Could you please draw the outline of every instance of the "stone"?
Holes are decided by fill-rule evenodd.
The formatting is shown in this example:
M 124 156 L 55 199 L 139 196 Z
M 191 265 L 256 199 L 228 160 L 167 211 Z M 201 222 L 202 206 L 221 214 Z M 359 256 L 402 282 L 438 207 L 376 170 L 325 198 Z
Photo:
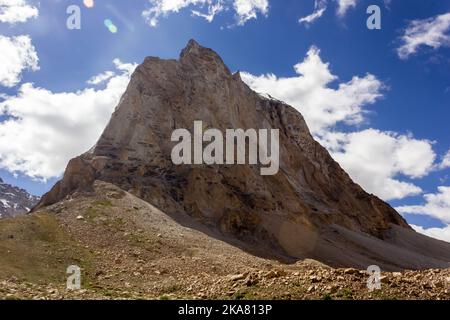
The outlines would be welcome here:
M 359 270 L 352 268 L 346 268 L 344 271 L 345 274 L 352 274 L 354 275 L 359 274 Z
M 229 277 L 230 281 L 236 281 L 241 280 L 245 278 L 245 274 L 238 274 L 236 275 L 232 275 Z

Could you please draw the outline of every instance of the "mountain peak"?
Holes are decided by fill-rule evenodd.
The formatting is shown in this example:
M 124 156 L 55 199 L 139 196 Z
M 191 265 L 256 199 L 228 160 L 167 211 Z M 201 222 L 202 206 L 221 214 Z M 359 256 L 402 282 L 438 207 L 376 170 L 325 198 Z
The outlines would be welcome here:
M 187 44 L 185 48 L 185 49 L 198 48 L 203 47 L 194 39 L 190 39 Z
M 193 39 L 190 39 L 184 49 L 183 48 L 180 54 L 180 58 L 181 60 L 184 56 L 191 55 L 199 55 L 201 52 L 201 50 L 206 50 L 207 48 L 202 47 L 198 42 Z
M 195 40 L 191 39 L 187 44 L 185 48 L 181 52 L 179 61 L 183 66 L 192 70 L 197 70 L 200 72 L 205 72 L 222 76 L 229 77 L 231 76 L 231 73 L 225 64 L 220 56 L 213 50 L 202 46 Z
M 217 53 L 191 40 L 182 51 L 179 60 L 166 60 L 150 57 L 137 70 L 106 128 L 92 151 L 71 160 L 62 179 L 42 199 L 35 210 L 63 200 L 69 195 L 90 192 L 97 180 L 113 184 L 153 205 L 171 217 L 198 223 L 212 234 L 231 243 L 239 242 L 242 248 L 289 261 L 313 257 L 334 265 L 366 267 L 372 263 L 392 269 L 401 267 L 448 266 L 443 261 L 426 259 L 421 252 L 419 258 L 403 259 L 401 255 L 416 250 L 412 241 L 402 241 L 408 238 L 422 241 L 401 216 L 388 204 L 368 193 L 352 181 L 350 177 L 318 142 L 314 140 L 303 117 L 297 110 L 282 102 L 261 96 L 242 84 L 237 73 L 233 76 Z M 171 160 L 176 143 L 171 140 L 176 129 L 190 133 L 198 122 L 202 123 L 201 128 L 210 128 L 221 133 L 230 130 L 276 130 L 279 134 L 279 170 L 272 176 L 260 175 L 261 164 L 223 165 L 224 161 L 206 165 L 186 163 L 180 165 Z M 246 146 L 240 145 L 235 150 L 247 150 Z M 203 148 L 208 144 L 199 141 Z

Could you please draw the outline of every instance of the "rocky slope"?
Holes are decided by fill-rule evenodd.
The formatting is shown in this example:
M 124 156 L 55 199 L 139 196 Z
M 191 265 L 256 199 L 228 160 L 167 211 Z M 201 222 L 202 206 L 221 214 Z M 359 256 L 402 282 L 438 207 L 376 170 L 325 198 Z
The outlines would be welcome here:
M 4 218 L 13 217 L 27 213 L 33 207 L 38 203 L 39 199 L 38 197 L 31 195 L 23 189 L 4 183 L 0 177 L 0 218 Z
M 395 210 L 375 196 L 367 193 L 348 176 L 321 145 L 313 139 L 303 118 L 295 109 L 279 101 L 268 99 L 252 91 L 240 78 L 239 73 L 232 74 L 217 54 L 191 40 L 181 54 L 179 60 L 164 60 L 150 56 L 135 70 L 127 89 L 98 142 L 90 151 L 70 161 L 63 178 L 39 203 L 35 211 L 58 202 L 75 193 L 91 191 L 95 180 L 110 182 L 148 202 L 172 217 L 182 214 L 208 228 L 212 235 L 233 243 L 238 240 L 246 250 L 255 254 L 291 262 L 306 258 L 314 258 L 333 266 L 344 266 L 364 268 L 371 264 L 377 264 L 386 270 L 427 268 L 432 267 L 444 268 L 450 265 L 450 245 L 415 233 Z M 224 131 L 229 128 L 280 129 L 280 171 L 274 176 L 261 176 L 259 165 L 174 165 L 171 160 L 171 151 L 175 143 L 171 142 L 172 131 L 179 128 L 192 129 L 195 120 L 200 120 L 208 127 Z
M 71 198 L 59 202 L 33 214 L 13 219 L 0 219 L 0 299 L 219 299 L 450 299 L 450 270 L 431 269 L 421 271 L 381 272 L 381 289 L 370 292 L 366 286 L 369 275 L 363 270 L 348 268 L 335 269 L 310 259 L 287 264 L 274 260 L 257 257 L 238 248 L 243 244 L 237 240 L 231 245 L 210 235 L 209 229 L 180 213 L 173 219 L 152 205 L 108 183 L 96 181 L 90 193 L 74 193 Z M 70 264 L 81 267 L 81 290 L 72 291 L 66 290 L 66 269 Z

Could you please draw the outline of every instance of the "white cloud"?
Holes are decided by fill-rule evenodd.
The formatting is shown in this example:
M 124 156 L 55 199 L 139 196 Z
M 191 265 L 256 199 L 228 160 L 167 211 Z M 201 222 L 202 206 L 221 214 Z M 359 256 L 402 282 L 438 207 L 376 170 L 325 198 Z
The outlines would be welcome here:
M 87 82 L 89 84 L 94 85 L 98 85 L 103 83 L 111 78 L 115 75 L 115 72 L 111 71 L 107 71 L 97 75 L 96 75 L 90 78 Z
M 332 155 L 355 181 L 364 187 L 366 191 L 373 193 L 386 200 L 399 199 L 413 195 L 420 194 L 423 190 L 412 183 L 398 180 L 397 176 L 402 175 L 411 178 L 419 178 L 425 176 L 433 169 L 434 161 L 436 156 L 432 148 L 432 143 L 426 140 L 418 140 L 410 136 L 370 129 L 351 133 L 343 133 L 329 132 L 319 141 L 326 146 Z
M 426 202 L 422 205 L 402 206 L 396 208 L 400 213 L 411 214 L 428 215 L 438 219 L 446 224 L 450 224 L 450 187 L 440 186 L 438 189 L 438 193 L 434 194 L 425 194 L 424 198 Z
M 446 47 L 450 46 L 450 13 L 440 15 L 422 20 L 413 20 L 404 31 L 402 38 L 401 36 L 402 45 L 397 50 L 398 56 L 402 59 L 406 59 L 411 55 L 416 53 L 421 46 L 426 46 L 437 49 L 443 46 Z
M 300 18 L 298 22 L 308 25 L 312 23 L 318 19 L 323 16 L 324 12 L 327 10 L 327 6 L 328 0 L 314 0 L 314 9 L 313 13 L 307 16 Z M 360 0 L 333 0 L 337 5 L 336 13 L 338 17 L 343 18 L 346 14 L 351 8 L 355 8 L 359 1 Z M 384 6 L 389 10 L 391 0 L 384 0 Z
M 101 73 L 90 78 L 87 82 L 87 84 L 94 85 L 98 85 L 102 84 L 113 77 L 116 76 L 116 72 L 112 71 L 106 71 L 102 73 Z M 114 63 L 116 69 L 119 70 L 130 73 L 135 69 L 136 65 L 134 64 L 130 64 L 124 63 L 118 59 L 113 59 L 113 65 Z
M 0 167 L 12 172 L 22 172 L 31 177 L 45 179 L 61 175 L 69 159 L 84 152 L 94 145 L 108 121 L 114 108 L 128 85 L 130 74 L 137 65 L 131 64 L 125 64 L 115 59 L 116 68 L 120 71 L 110 78 L 103 89 L 97 89 L 88 88 L 74 92 L 64 92 L 56 93 L 46 89 L 37 87 L 30 83 L 23 84 L 16 96 L 4 97 L 0 105 L 0 114 L 7 115 L 8 119 L 0 123 Z
M 314 6 L 314 10 L 312 14 L 306 16 L 299 19 L 299 23 L 303 23 L 306 25 L 308 25 L 312 23 L 322 16 L 325 11 L 326 11 L 327 7 L 327 0 L 315 0 Z
M 349 125 L 356 125 L 365 121 L 366 106 L 374 103 L 382 97 L 383 83 L 373 75 L 368 74 L 363 77 L 355 76 L 348 82 L 339 82 L 335 89 L 329 86 L 339 78 L 331 73 L 329 64 L 322 61 L 319 49 L 311 47 L 308 52 L 305 59 L 294 66 L 297 76 L 280 78 L 272 74 L 257 76 L 245 72 L 241 73 L 242 79 L 253 89 L 258 92 L 266 93 L 291 105 L 301 112 L 316 139 L 324 145 L 357 183 L 361 184 L 366 190 L 375 194 L 386 200 L 402 198 L 420 193 L 421 189 L 412 183 L 400 180 L 399 176 L 403 175 L 412 178 L 417 178 L 427 175 L 434 167 L 435 155 L 430 141 L 414 139 L 411 135 L 403 135 L 371 129 L 350 133 L 338 132 L 335 128 L 337 124 L 342 123 Z
M 440 169 L 443 169 L 450 168 L 450 149 L 445 156 L 444 156 L 440 165 L 439 166 Z
M 335 0 L 338 2 L 338 6 L 337 13 L 339 16 L 344 16 L 346 13 L 350 8 L 354 8 L 356 5 L 358 0 Z
M 436 218 L 445 224 L 445 226 L 441 228 L 430 228 L 426 229 L 420 226 L 412 226 L 415 230 L 428 236 L 449 242 L 450 242 L 450 187 L 444 186 L 439 186 L 437 194 L 428 194 L 424 195 L 425 203 L 421 205 L 401 206 L 396 208 L 396 210 L 403 214 L 410 214 L 427 215 Z
M 217 2 L 217 3 L 209 5 L 207 9 L 207 13 L 203 13 L 197 10 L 192 10 L 192 14 L 197 16 L 202 17 L 209 22 L 212 22 L 216 15 L 220 12 L 224 10 L 224 7 L 221 1 Z
M 26 22 L 28 19 L 37 17 L 39 13 L 37 8 L 30 5 L 24 0 L 0 0 L 0 22 L 5 23 L 10 23 L 10 24 Z
M 402 214 L 413 214 L 430 216 L 437 219 L 446 225 L 441 228 L 430 228 L 426 229 L 420 226 L 412 225 L 415 230 L 428 236 L 449 242 L 450 242 L 450 186 L 439 186 L 436 194 L 434 193 L 425 194 L 424 197 L 425 203 L 418 205 L 408 205 L 396 207 L 395 209 Z
M 363 122 L 365 112 L 362 106 L 373 103 L 382 96 L 381 92 L 383 85 L 375 76 L 368 74 L 363 77 L 355 76 L 348 82 L 340 82 L 337 89 L 329 88 L 330 84 L 339 78 L 332 74 L 328 63 L 324 63 L 320 57 L 320 49 L 311 46 L 305 59 L 294 66 L 297 76 L 284 78 L 279 78 L 273 74 L 255 76 L 245 72 L 241 73 L 243 80 L 257 92 L 267 93 L 297 108 L 304 116 L 313 134 L 319 135 L 330 130 L 333 126 L 340 122 L 355 124 Z
M 245 24 L 248 20 L 257 18 L 257 14 L 260 13 L 264 15 L 267 15 L 269 9 L 269 5 L 268 0 L 234 0 L 234 8 L 237 14 L 238 18 L 238 24 L 241 25 Z
M 170 13 L 178 13 L 180 10 L 192 5 L 199 6 L 204 6 L 208 4 L 208 0 L 149 0 L 151 7 L 143 11 L 142 15 L 148 24 L 153 27 L 157 26 L 160 16 L 166 16 Z
M 11 87 L 15 86 L 21 79 L 21 74 L 25 69 L 37 70 L 39 69 L 38 64 L 39 59 L 29 36 L 24 35 L 13 37 L 8 37 L 0 35 L 0 85 Z
M 267 15 L 269 8 L 268 0 L 149 0 L 151 7 L 143 11 L 142 15 L 148 24 L 153 27 L 156 27 L 160 18 L 172 13 L 177 13 L 184 9 L 190 7 L 193 15 L 205 18 L 207 21 L 211 22 L 218 13 L 232 9 L 236 14 L 238 25 L 242 25 L 251 19 L 256 19 L 259 14 Z M 206 9 L 206 12 L 200 11 Z
M 445 241 L 450 242 L 450 225 L 448 225 L 442 228 L 430 228 L 426 229 L 420 226 L 415 225 L 411 225 L 415 231 L 426 235 L 430 237 L 431 237 Z

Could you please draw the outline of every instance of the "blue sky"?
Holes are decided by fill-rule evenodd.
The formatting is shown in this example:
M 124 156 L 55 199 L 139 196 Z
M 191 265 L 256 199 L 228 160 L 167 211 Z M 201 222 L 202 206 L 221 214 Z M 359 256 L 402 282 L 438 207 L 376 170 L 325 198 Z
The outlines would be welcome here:
M 44 193 L 58 180 L 68 159 L 85 151 L 95 142 L 125 87 L 132 69 L 147 56 L 176 58 L 189 39 L 194 38 L 201 44 L 217 51 L 231 69 L 243 71 L 243 79 L 255 90 L 268 93 L 293 105 L 304 115 L 315 137 L 328 148 L 333 156 L 365 189 L 378 195 L 399 209 L 419 231 L 450 241 L 450 139 L 448 122 L 450 112 L 450 1 L 392 0 L 388 1 L 342 0 L 175 0 L 95 1 L 91 9 L 79 0 L 51 0 L 45 1 L 23 0 L 0 0 L 0 102 L 0 176 L 7 182 L 24 188 L 36 195 Z M 381 8 L 381 30 L 368 30 L 366 8 L 374 3 Z M 81 30 L 69 30 L 66 26 L 68 5 L 78 5 L 81 10 Z M 313 13 L 315 9 L 323 9 L 319 18 L 304 24 L 298 20 Z M 109 32 L 104 23 L 109 18 L 117 27 L 117 33 Z M 217 13 L 208 20 L 194 13 L 209 14 L 215 9 Z

